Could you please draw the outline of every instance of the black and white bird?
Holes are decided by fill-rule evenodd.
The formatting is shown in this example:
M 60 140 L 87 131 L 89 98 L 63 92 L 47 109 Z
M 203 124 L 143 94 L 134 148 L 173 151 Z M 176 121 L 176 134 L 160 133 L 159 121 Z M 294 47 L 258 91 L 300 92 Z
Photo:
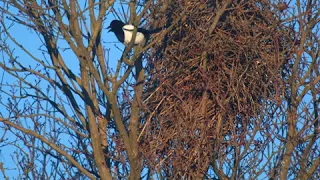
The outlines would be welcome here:
M 107 28 L 108 29 L 110 29 L 109 32 L 114 32 L 114 33 L 119 41 L 124 44 L 127 45 L 129 44 L 132 38 L 134 27 L 134 26 L 130 24 L 126 24 L 119 20 L 113 20 Z M 149 36 L 149 31 L 145 29 L 141 28 L 137 28 L 137 31 L 134 43 L 134 45 L 144 45 L 146 42 Z

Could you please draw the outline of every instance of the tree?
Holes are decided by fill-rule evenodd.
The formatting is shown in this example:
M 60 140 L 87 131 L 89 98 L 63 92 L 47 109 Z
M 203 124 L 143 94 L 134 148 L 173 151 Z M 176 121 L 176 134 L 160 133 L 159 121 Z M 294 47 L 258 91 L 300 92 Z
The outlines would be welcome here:
M 319 178 L 319 103 L 320 99 L 319 50 L 319 27 L 320 4 L 316 1 L 279 2 L 275 1 L 191 1 L 187 0 L 177 1 L 166 0 L 117 2 L 113 0 L 63 1 L 24 1 L 4 0 L 1 4 L 1 43 L 2 59 L 0 66 L 2 70 L 0 119 L 2 132 L 1 146 L 13 148 L 12 161 L 16 162 L 19 178 L 43 179 L 149 179 L 156 178 L 181 179 L 235 179 L 262 178 L 279 179 L 296 178 L 303 179 Z M 138 26 L 154 29 L 161 28 L 160 32 L 152 35 L 145 47 L 134 46 L 132 42 L 122 50 L 106 42 L 104 23 L 112 21 L 111 15 Z M 35 50 L 19 41 L 11 31 L 16 27 L 25 28 L 38 37 L 39 47 Z M 4 161 L 0 167 L 5 178 L 9 170 Z M 121 52 L 121 56 L 117 57 L 117 52 Z

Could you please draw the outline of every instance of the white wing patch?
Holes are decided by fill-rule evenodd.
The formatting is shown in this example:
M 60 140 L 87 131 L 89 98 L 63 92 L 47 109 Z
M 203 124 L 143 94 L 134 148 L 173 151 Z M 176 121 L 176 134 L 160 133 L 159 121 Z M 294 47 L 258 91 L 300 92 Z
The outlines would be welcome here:
M 125 44 L 129 44 L 132 38 L 133 31 L 134 27 L 133 25 L 125 25 L 124 27 L 123 25 L 124 37 L 124 42 Z M 136 36 L 134 44 L 140 44 L 144 42 L 145 41 L 145 37 L 143 33 L 139 32 L 138 33 L 137 31 Z

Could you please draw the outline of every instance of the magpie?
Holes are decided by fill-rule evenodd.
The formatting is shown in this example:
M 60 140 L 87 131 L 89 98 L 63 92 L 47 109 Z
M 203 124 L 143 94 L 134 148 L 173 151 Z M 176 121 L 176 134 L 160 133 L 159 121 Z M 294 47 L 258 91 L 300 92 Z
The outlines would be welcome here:
M 130 24 L 126 24 L 119 20 L 113 20 L 107 28 L 107 29 L 111 29 L 107 32 L 113 32 L 116 36 L 118 40 L 126 45 L 128 45 L 130 42 L 131 41 L 134 28 L 134 26 Z M 150 35 L 148 30 L 141 28 L 137 28 L 136 39 L 135 37 L 134 45 L 144 45 L 146 42 L 149 36 Z

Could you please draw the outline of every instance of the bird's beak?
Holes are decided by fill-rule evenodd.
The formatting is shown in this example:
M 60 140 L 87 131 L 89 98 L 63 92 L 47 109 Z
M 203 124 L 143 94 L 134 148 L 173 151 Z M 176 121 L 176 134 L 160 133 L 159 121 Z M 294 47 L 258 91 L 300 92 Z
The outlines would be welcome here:
M 112 30 L 110 26 L 109 26 L 105 29 L 109 29 L 108 33 L 109 32 L 111 32 L 111 30 Z

